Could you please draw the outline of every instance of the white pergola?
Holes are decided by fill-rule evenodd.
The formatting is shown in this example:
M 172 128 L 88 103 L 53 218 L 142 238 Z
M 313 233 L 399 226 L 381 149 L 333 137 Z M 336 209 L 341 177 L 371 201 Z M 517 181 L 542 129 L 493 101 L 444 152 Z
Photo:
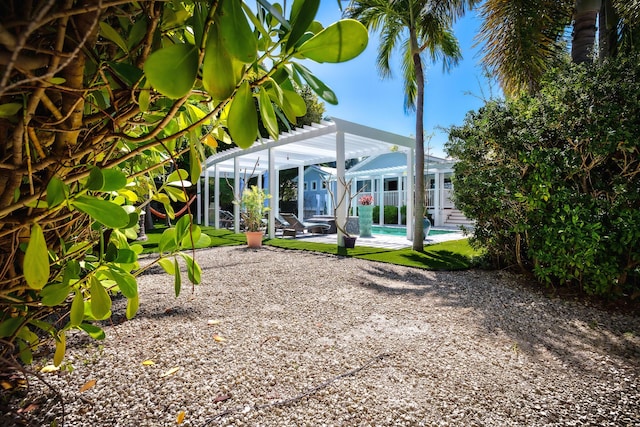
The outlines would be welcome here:
M 261 177 L 268 173 L 268 184 L 265 189 L 271 194 L 268 222 L 268 234 L 272 239 L 275 235 L 275 217 L 278 213 L 279 170 L 298 168 L 299 183 L 303 182 L 304 166 L 336 161 L 337 187 L 336 201 L 342 201 L 336 208 L 336 221 L 344 223 L 347 216 L 347 203 L 344 196 L 346 189 L 339 183 L 344 183 L 345 169 L 345 160 L 377 155 L 392 150 L 405 152 L 407 159 L 406 172 L 409 177 L 414 176 L 415 139 L 335 118 L 330 120 L 282 133 L 277 140 L 270 139 L 259 140 L 249 149 L 234 148 L 217 153 L 206 160 L 201 177 L 204 177 L 204 195 L 199 180 L 197 191 L 198 202 L 197 215 L 198 223 L 203 224 L 202 195 L 206 201 L 205 208 L 212 202 L 214 211 L 214 227 L 219 228 L 219 199 L 221 178 L 233 178 L 235 195 L 240 193 L 240 178 Z M 298 185 L 298 212 L 303 213 L 303 185 Z M 408 225 L 412 223 L 413 197 L 408 197 L 407 204 Z M 240 206 L 234 205 L 235 226 L 235 232 L 239 232 Z M 209 179 L 215 179 L 213 201 L 209 193 Z M 413 194 L 413 180 L 408 180 L 407 194 Z M 204 225 L 209 225 L 208 209 L 205 209 Z M 407 238 L 412 239 L 412 227 L 407 227 Z M 338 243 L 342 242 L 342 234 L 338 232 Z M 258 179 L 259 186 L 263 180 Z

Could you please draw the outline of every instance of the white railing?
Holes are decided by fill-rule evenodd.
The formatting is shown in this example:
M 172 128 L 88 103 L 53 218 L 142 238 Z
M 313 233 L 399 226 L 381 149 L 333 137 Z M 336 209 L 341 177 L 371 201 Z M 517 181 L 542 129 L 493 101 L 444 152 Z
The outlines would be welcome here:
M 427 208 L 433 209 L 435 206 L 435 189 L 428 189 L 426 190 L 425 191 L 425 203 Z
M 387 206 L 392 206 L 405 205 L 406 203 L 404 199 L 404 193 L 400 191 L 386 191 L 383 193 L 384 205 Z M 451 199 L 453 193 L 453 189 L 442 189 L 440 196 L 440 206 L 443 208 L 451 208 L 455 207 Z M 431 209 L 435 208 L 436 203 L 436 194 L 435 189 L 427 189 L 425 192 L 425 199 L 426 207 Z M 357 200 L 364 195 L 372 195 L 372 192 L 363 192 L 358 194 L 358 197 L 354 200 L 353 205 L 358 205 Z M 378 194 L 373 192 L 374 201 L 374 205 L 379 206 Z

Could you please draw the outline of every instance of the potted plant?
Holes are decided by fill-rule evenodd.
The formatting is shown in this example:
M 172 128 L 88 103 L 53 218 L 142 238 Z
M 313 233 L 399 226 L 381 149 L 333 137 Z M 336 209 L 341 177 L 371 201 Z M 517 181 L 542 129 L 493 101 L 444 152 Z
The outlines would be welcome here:
M 354 198 L 364 190 L 364 188 L 352 195 L 351 190 L 352 178 L 348 181 L 344 178 L 339 179 L 340 183 L 346 189 L 342 196 L 341 200 L 337 201 L 334 193 L 331 189 L 330 183 L 327 179 L 327 188 L 331 197 L 334 213 L 334 217 L 337 230 L 343 235 L 342 242 L 339 242 L 338 245 L 347 248 L 354 248 L 357 237 L 350 234 L 348 230 L 349 213 L 351 209 L 351 204 Z M 347 204 L 347 214 L 343 222 L 339 222 L 337 212 L 338 206 L 346 202 Z
M 256 248 L 261 246 L 265 223 L 263 221 L 265 213 L 269 211 L 269 207 L 266 207 L 264 202 L 271 197 L 264 192 L 264 190 L 254 185 L 244 189 L 240 201 L 234 201 L 234 203 L 239 203 L 243 210 L 241 214 L 244 222 L 247 241 L 248 246 L 252 248 Z
M 364 195 L 359 198 L 358 203 L 359 203 L 358 214 L 360 237 L 371 237 L 372 235 L 373 207 L 374 199 L 372 195 Z

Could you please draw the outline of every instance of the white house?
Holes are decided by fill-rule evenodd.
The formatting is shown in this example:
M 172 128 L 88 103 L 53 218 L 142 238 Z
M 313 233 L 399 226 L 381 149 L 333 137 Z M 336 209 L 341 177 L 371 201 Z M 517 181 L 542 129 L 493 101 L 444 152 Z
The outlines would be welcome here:
M 361 191 L 361 194 L 371 194 L 374 199 L 374 205 L 381 206 L 396 206 L 398 210 L 398 222 L 401 222 L 400 208 L 407 205 L 407 166 L 406 152 L 391 151 L 387 153 L 371 156 L 362 161 L 346 171 L 345 177 L 352 180 L 353 191 Z M 456 209 L 452 200 L 453 188 L 452 177 L 455 160 L 425 155 L 425 205 L 433 221 L 433 226 L 447 226 L 466 225 L 471 224 L 460 211 Z M 384 209 L 380 209 L 379 223 L 384 223 Z

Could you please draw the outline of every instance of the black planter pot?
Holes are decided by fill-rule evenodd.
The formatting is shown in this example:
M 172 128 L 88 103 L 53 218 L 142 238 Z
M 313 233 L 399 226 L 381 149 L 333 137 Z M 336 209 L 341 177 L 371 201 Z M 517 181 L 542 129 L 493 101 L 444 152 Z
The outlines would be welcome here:
M 354 248 L 355 246 L 356 241 L 357 237 L 347 236 L 343 236 L 344 247 L 347 248 Z

